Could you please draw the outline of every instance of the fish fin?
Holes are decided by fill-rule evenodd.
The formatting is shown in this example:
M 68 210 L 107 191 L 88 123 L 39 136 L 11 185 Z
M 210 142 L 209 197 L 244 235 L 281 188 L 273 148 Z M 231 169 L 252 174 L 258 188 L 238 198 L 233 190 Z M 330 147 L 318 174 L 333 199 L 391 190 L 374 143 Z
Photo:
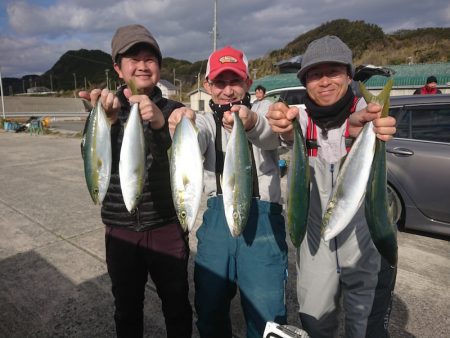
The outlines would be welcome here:
M 230 186 L 232 186 L 234 191 L 235 183 L 236 179 L 235 181 L 235 176 L 234 174 L 230 176 L 229 180 L 230 181 L 225 183 L 230 183 Z
M 190 181 L 188 176 L 187 175 L 183 175 L 183 185 L 185 188 L 188 184 L 189 186 Z

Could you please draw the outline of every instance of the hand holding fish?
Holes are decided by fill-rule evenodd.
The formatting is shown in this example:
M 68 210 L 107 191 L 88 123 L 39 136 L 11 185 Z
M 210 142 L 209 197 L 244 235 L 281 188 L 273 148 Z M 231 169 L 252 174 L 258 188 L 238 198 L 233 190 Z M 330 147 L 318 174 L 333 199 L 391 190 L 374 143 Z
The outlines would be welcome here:
M 139 109 L 143 122 L 149 122 L 151 129 L 160 129 L 164 126 L 165 122 L 164 116 L 161 111 L 150 99 L 147 95 L 133 95 L 128 98 L 131 104 L 134 103 L 139 103 Z
M 366 122 L 373 121 L 374 131 L 379 139 L 383 141 L 388 141 L 392 138 L 396 131 L 395 124 L 396 126 L 396 121 L 394 117 L 389 116 L 385 118 L 381 118 L 381 114 L 382 108 L 379 104 L 373 103 L 369 103 L 366 108 L 363 109 L 350 115 L 349 120 L 349 132 L 351 137 L 357 137 L 363 126 Z
M 267 118 L 271 127 L 274 132 L 280 134 L 283 139 L 287 141 L 291 141 L 294 139 L 293 132 L 292 120 L 298 117 L 299 110 L 296 106 L 289 107 L 283 102 L 278 102 L 271 105 L 266 115 L 266 119 Z
M 176 109 L 170 114 L 168 121 L 170 134 L 173 135 L 175 131 L 176 127 L 181 120 L 183 116 L 185 116 L 195 123 L 195 112 L 189 108 L 185 107 L 181 107 Z
M 255 125 L 257 121 L 257 114 L 245 106 L 243 105 L 233 105 L 229 111 L 225 112 L 222 120 L 224 128 L 228 130 L 232 129 L 234 122 L 234 112 L 237 112 L 243 124 L 245 131 L 252 129 Z
M 100 98 L 103 108 L 111 124 L 115 123 L 121 106 L 119 101 L 115 94 L 105 88 L 106 89 L 94 89 L 90 92 L 86 91 L 81 91 L 78 93 L 79 97 L 90 101 L 92 106 L 94 107 L 98 99 Z

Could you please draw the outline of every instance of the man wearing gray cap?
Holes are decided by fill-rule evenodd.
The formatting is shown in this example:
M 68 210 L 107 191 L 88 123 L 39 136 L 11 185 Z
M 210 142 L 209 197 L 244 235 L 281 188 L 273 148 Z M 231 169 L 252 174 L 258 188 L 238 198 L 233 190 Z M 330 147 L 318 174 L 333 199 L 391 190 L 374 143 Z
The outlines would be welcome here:
M 183 106 L 181 103 L 163 98 L 161 91 L 157 86 L 160 76 L 162 57 L 158 43 L 147 29 L 140 25 L 130 25 L 118 28 L 111 43 L 114 68 L 118 75 L 125 83 L 134 82 L 138 95 L 133 95 L 127 85 L 121 86 L 115 94 L 107 89 L 79 93 L 80 97 L 91 100 L 93 104 L 100 99 L 111 123 L 112 166 L 110 184 L 101 209 L 101 216 L 106 229 L 106 262 L 111 280 L 115 306 L 115 318 L 117 337 L 143 337 L 143 314 L 145 287 L 149 274 L 153 281 L 161 301 L 166 324 L 167 336 L 172 338 L 191 337 L 192 331 L 192 311 L 188 296 L 187 268 L 189 253 L 187 235 L 180 226 L 172 201 L 167 151 L 171 145 L 167 120 L 173 110 Z M 138 103 L 143 124 L 146 141 L 146 172 L 143 193 L 136 209 L 130 213 L 125 206 L 120 185 L 119 168 L 120 153 L 125 124 L 130 113 L 130 103 Z
M 322 217 L 332 191 L 343 158 L 347 153 L 349 144 L 358 134 L 364 124 L 369 121 L 373 122 L 375 134 L 383 141 L 389 140 L 395 132 L 395 119 L 391 117 L 380 118 L 381 109 L 379 105 L 371 103 L 367 105 L 365 101 L 354 96 L 350 86 L 353 74 L 352 53 L 348 46 L 335 36 L 326 36 L 310 43 L 303 56 L 301 68 L 297 76 L 307 90 L 304 106 L 290 108 L 280 102 L 272 105 L 267 115 L 273 130 L 278 133 L 287 144 L 293 141 L 292 120 L 298 118 L 307 142 L 311 179 L 310 204 L 306 236 L 297 251 L 297 288 L 300 318 L 304 329 L 314 338 L 337 337 L 339 304 L 342 295 L 345 318 L 345 337 L 389 337 L 388 325 L 396 272 L 378 252 L 372 241 L 366 221 L 363 204 L 350 223 L 338 236 L 328 241 L 324 241 L 321 236 Z

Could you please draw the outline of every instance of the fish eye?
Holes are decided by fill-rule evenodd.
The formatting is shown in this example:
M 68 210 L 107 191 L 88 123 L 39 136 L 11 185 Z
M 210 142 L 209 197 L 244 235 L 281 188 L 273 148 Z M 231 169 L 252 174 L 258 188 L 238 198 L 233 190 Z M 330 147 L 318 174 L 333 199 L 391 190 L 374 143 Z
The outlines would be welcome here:
M 186 212 L 187 211 L 184 211 L 180 212 L 180 217 L 181 219 L 185 219 L 187 215 Z
M 233 219 L 235 220 L 239 219 L 239 215 L 237 211 L 234 211 L 232 215 Z

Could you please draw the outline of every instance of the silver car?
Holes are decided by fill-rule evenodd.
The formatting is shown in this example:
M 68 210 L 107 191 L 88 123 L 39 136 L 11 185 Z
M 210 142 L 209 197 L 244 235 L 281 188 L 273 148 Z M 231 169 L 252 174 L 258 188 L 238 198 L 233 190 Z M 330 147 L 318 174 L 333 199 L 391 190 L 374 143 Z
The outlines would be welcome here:
M 397 119 L 397 131 L 393 140 L 387 143 L 388 191 L 391 210 L 397 223 L 400 228 L 414 229 L 437 234 L 450 235 L 450 95 L 413 95 L 409 96 L 391 96 L 390 115 Z

